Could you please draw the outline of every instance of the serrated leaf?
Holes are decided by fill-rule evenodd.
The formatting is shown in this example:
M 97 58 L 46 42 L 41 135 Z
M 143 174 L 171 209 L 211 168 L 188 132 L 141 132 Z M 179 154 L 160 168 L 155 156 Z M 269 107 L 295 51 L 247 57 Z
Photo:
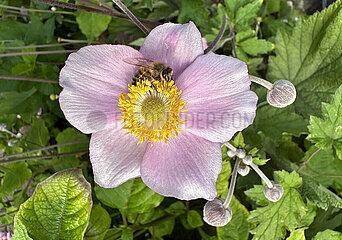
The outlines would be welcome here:
M 19 219 L 17 219 L 15 220 L 14 229 L 14 235 L 12 239 L 13 240 L 33 240 L 28 234 L 26 228 Z
M 147 212 L 152 209 L 158 206 L 162 201 L 164 197 L 154 192 L 150 189 L 142 182 L 141 178 L 137 178 L 128 181 L 115 188 L 103 188 L 96 185 L 95 188 L 95 192 L 98 199 L 104 204 L 113 208 L 117 208 L 124 212 L 131 213 L 142 213 Z
M 306 215 L 307 209 L 300 195 L 295 188 L 299 187 L 303 181 L 296 172 L 289 173 L 283 170 L 284 171 L 277 171 L 274 173 L 279 183 L 284 189 L 284 194 L 278 202 L 270 202 L 267 206 L 259 208 L 251 212 L 250 216 L 248 217 L 248 221 L 257 225 L 258 226 L 250 231 L 254 235 L 253 239 L 267 240 L 271 239 L 275 240 L 284 238 L 287 230 L 292 231 L 299 227 L 302 218 Z
M 249 21 L 257 17 L 257 12 L 259 11 L 260 7 L 262 4 L 263 0 L 254 0 L 254 1 L 242 7 L 238 8 L 235 15 L 235 19 L 233 21 L 235 24 L 235 29 L 238 31 L 244 31 L 250 29 Z
M 3 177 L 1 178 L 0 193 L 0 199 L 3 197 L 8 195 L 14 192 L 14 190 L 22 186 L 26 181 L 28 179 L 32 176 L 32 172 L 31 171 L 28 167 L 26 162 L 15 162 L 13 163 L 9 163 L 1 165 L 0 166 L 0 171 L 5 173 Z
M 50 136 L 49 137 L 49 132 L 47 128 L 43 119 L 39 118 L 33 118 L 31 129 L 29 133 L 27 135 L 26 139 L 28 143 L 28 146 L 33 149 L 46 146 L 49 140 Z
M 89 218 L 92 204 L 90 184 L 85 180 L 80 169 L 71 169 L 58 172 L 43 182 L 37 185 L 34 193 L 25 203 L 21 205 L 19 211 L 16 216 L 25 226 L 30 236 L 36 240 L 48 240 L 66 239 L 75 240 L 83 238 Z
M 335 231 L 328 229 L 322 232 L 317 233 L 317 235 L 312 239 L 315 240 L 327 240 L 325 239 L 334 240 L 341 240 L 342 238 L 342 233 L 340 232 Z
M 269 66 L 268 79 L 275 81 L 281 79 L 289 80 L 296 86 L 297 94 L 297 98 L 295 102 L 296 112 L 308 117 L 310 115 L 320 115 L 319 104 L 327 100 L 342 83 L 342 63 L 341 59 L 342 55 L 342 40 L 341 36 L 342 32 L 342 1 L 337 1 L 321 12 L 318 12 L 306 19 L 300 19 L 291 33 L 279 29 L 276 39 L 276 57 L 270 57 L 269 62 Z
M 100 204 L 96 204 L 92 209 L 90 217 L 89 223 L 86 230 L 84 239 L 87 240 L 103 240 L 111 224 L 111 218 L 107 211 L 103 208 L 102 208 Z
M 216 184 L 217 192 L 217 196 L 225 195 L 227 194 L 229 178 L 231 173 L 231 165 L 229 161 L 223 161 L 222 164 L 222 169 L 218 177 Z
M 129 227 L 123 227 L 121 235 L 121 240 L 133 240 L 133 230 Z
M 231 220 L 228 224 L 223 227 L 218 227 L 217 230 L 217 235 L 219 240 L 237 240 L 235 239 L 243 240 L 247 240 L 249 236 L 249 223 L 247 222 L 247 218 L 249 214 L 248 210 L 235 198 L 233 198 L 230 204 L 230 206 L 232 210 L 232 214 L 233 216 Z
M 206 26 L 209 21 L 209 14 L 205 8 L 203 6 L 203 0 L 182 0 L 181 3 L 178 18 L 178 22 L 180 23 L 184 23 L 189 21 L 190 20 L 194 21 L 196 25 L 201 26 Z
M 288 240 L 305 240 L 305 236 L 304 229 L 298 229 L 293 231 L 292 231 L 289 237 L 285 239 Z
M 203 221 L 201 216 L 198 212 L 194 210 L 191 210 L 187 212 L 187 221 L 192 228 L 202 227 L 201 226 L 203 225 Z
M 242 49 L 242 50 L 248 54 L 253 56 L 257 56 L 259 54 L 265 54 L 274 49 L 274 44 L 263 39 L 251 38 L 247 39 L 236 44 Z
M 83 34 L 87 37 L 88 41 L 88 43 L 90 43 L 96 38 L 100 36 L 100 34 L 107 30 L 109 24 L 111 20 L 111 17 L 109 16 L 93 13 L 88 12 L 79 10 L 75 12 L 76 18 L 76 20 L 79 25 L 79 27 Z
M 310 120 L 310 124 L 308 128 L 310 132 L 308 139 L 314 143 L 319 148 L 327 149 L 332 148 L 335 150 L 337 156 L 342 160 L 342 98 L 342 84 L 337 90 L 330 104 L 324 103 L 322 105 L 323 119 L 311 116 Z
M 260 185 L 254 185 L 254 187 L 249 189 L 244 192 L 247 196 L 256 202 L 256 204 L 260 205 L 261 206 L 267 206 L 269 204 L 269 200 L 267 200 L 263 192 L 264 188 L 264 186 Z

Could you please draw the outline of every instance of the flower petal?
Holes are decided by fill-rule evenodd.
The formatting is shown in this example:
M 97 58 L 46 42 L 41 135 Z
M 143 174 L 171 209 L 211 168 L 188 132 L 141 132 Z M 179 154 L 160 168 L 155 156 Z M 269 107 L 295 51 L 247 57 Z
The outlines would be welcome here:
M 184 132 L 175 137 L 169 138 L 170 142 L 150 142 L 147 147 L 145 155 L 141 164 L 141 176 L 144 183 L 154 191 L 165 196 L 175 197 L 184 200 L 189 200 L 199 198 L 204 198 L 210 200 L 214 199 L 216 195 L 216 181 L 222 166 L 222 157 L 220 143 L 213 143 L 202 138 L 197 137 L 189 133 Z
M 77 52 L 70 55 L 67 60 L 65 67 L 61 70 L 60 77 L 60 85 L 64 88 L 60 96 L 60 104 L 66 118 L 71 124 L 84 133 L 91 133 L 106 129 L 109 124 L 119 118 L 120 112 L 118 105 L 118 95 L 128 90 L 127 85 L 132 82 L 132 78 L 138 67 L 124 62 L 123 60 L 127 58 L 141 57 L 142 55 L 134 49 L 126 46 L 112 45 L 101 45 L 97 46 L 90 46 L 82 48 Z
M 183 25 L 170 23 L 164 24 L 153 29 L 147 37 L 140 50 L 140 51 L 146 59 L 162 62 L 173 69 L 175 77 L 179 76 L 185 68 L 191 64 L 198 56 L 203 54 L 203 48 L 201 34 L 194 24 L 191 22 Z
M 181 96 L 187 104 L 184 108 L 189 111 L 181 113 L 181 118 L 189 121 L 181 127 L 196 135 L 214 142 L 224 142 L 230 140 L 235 133 L 242 130 L 252 123 L 255 116 L 257 97 L 255 93 L 250 90 L 250 82 L 247 69 L 246 64 L 237 59 L 230 57 L 211 53 L 211 54 L 200 56 L 188 67 L 176 81 L 177 87 L 183 91 Z
M 90 142 L 90 159 L 93 169 L 95 182 L 102 187 L 109 188 L 113 188 L 125 182 L 130 179 L 135 178 L 140 176 L 140 164 L 146 149 L 146 143 L 137 144 L 139 139 L 131 134 L 125 135 L 126 131 L 121 129 L 113 123 L 110 129 L 92 134 Z

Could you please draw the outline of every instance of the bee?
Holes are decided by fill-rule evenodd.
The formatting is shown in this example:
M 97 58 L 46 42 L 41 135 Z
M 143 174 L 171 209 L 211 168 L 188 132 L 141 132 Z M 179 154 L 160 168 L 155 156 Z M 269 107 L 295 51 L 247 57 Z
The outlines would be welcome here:
M 134 85 L 141 80 L 151 83 L 152 87 L 156 89 L 154 85 L 150 82 L 153 80 L 158 81 L 165 81 L 169 82 L 174 79 L 173 78 L 173 71 L 171 68 L 160 62 L 154 62 L 154 61 L 143 58 L 127 58 L 129 59 L 124 59 L 124 63 L 125 62 L 132 65 L 139 66 L 140 68 L 135 74 L 132 79 L 132 85 Z

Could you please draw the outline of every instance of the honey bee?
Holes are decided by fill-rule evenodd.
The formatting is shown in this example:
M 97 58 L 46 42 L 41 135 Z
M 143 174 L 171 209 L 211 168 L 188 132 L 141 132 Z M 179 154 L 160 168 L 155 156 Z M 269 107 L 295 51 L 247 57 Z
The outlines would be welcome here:
M 132 79 L 132 85 L 136 85 L 137 81 L 143 80 L 147 82 L 150 82 L 153 88 L 155 88 L 155 87 L 151 82 L 152 80 L 159 81 L 165 81 L 169 82 L 174 79 L 173 78 L 173 71 L 171 68 L 160 62 L 154 62 L 154 61 L 143 58 L 127 58 L 129 59 L 124 59 L 124 63 L 125 62 L 132 65 L 139 66 L 140 68 L 135 74 Z

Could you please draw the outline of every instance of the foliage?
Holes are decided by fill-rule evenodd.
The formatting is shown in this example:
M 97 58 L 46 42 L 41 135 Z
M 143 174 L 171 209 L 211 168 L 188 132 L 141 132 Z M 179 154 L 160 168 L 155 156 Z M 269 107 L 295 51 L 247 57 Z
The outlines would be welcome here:
M 225 227 L 211 227 L 202 220 L 204 200 L 183 201 L 162 196 L 149 189 L 140 178 L 130 180 L 115 188 L 107 189 L 95 184 L 88 153 L 90 136 L 81 133 L 70 125 L 61 111 L 58 100 L 61 88 L 57 83 L 59 73 L 69 53 L 89 44 L 121 44 L 140 47 L 145 38 L 144 33 L 129 20 L 110 16 L 108 7 L 114 6 L 112 0 L 102 0 L 106 5 L 106 12 L 86 11 L 79 6 L 100 9 L 104 6 L 95 0 L 86 1 L 58 0 L 79 9 L 64 8 L 32 0 L 0 1 L 0 124 L 6 124 L 6 131 L 0 131 L 0 232 L 14 227 L 14 239 L 75 239 L 98 240 L 129 239 L 286 239 L 290 240 L 315 239 L 342 239 L 342 110 L 342 1 L 338 0 L 326 9 L 307 16 L 293 0 L 294 6 L 285 0 L 229 0 L 219 1 L 197 0 L 123 0 L 125 5 L 150 28 L 166 22 L 183 23 L 193 21 L 207 42 L 212 42 L 220 30 L 224 14 L 229 18 L 229 23 L 215 49 L 216 53 L 236 57 L 247 63 L 249 74 L 273 81 L 283 79 L 290 80 L 296 87 L 298 97 L 292 106 L 278 109 L 265 104 L 267 90 L 254 84 L 250 87 L 259 97 L 258 109 L 253 124 L 233 137 L 230 143 L 237 148 L 243 148 L 253 157 L 253 161 L 270 178 L 282 185 L 285 193 L 279 201 L 274 203 L 265 199 L 259 177 L 252 171 L 245 177 L 239 176 L 231 205 L 233 216 L 231 220 Z M 226 198 L 234 159 L 227 156 L 227 146 L 222 146 L 222 170 L 217 181 L 217 197 Z M 16 81 L 7 76 L 18 78 L 31 78 L 48 80 L 51 82 Z

